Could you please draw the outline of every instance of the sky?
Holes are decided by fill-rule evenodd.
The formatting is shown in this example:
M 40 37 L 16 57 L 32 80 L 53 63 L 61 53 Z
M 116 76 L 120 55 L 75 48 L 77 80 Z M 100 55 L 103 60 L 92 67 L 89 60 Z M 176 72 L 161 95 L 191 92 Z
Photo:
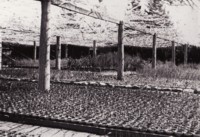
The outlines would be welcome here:
M 180 41 L 185 43 L 189 43 L 200 46 L 200 3 L 198 0 L 194 0 L 198 7 L 182 6 L 166 6 L 165 8 L 168 13 L 170 17 L 170 19 L 174 25 L 173 27 L 177 30 L 178 34 L 180 37 Z M 104 1 L 100 4 L 106 7 L 107 11 L 107 12 L 110 16 L 120 20 L 123 20 L 125 17 L 125 11 L 127 8 L 128 2 L 130 1 L 126 0 L 123 0 L 123 4 L 121 1 L 122 0 L 102 0 Z M 142 7 L 141 11 L 144 12 L 142 11 L 146 10 L 147 4 L 148 6 L 147 0 L 143 0 L 139 3 Z
M 106 8 L 107 13 L 112 17 L 117 19 L 119 20 L 123 20 L 125 17 L 125 12 L 128 4 L 128 0 L 123 0 L 123 2 L 120 0 L 103 0 L 100 4 L 101 6 L 105 6 Z
M 191 43 L 195 45 L 199 45 L 200 47 L 200 9 L 193 8 L 186 6 L 182 6 L 177 8 L 177 6 L 171 6 L 167 8 L 169 13 L 170 19 L 173 23 L 175 28 L 180 36 L 182 42 L 183 41 L 186 43 Z
M 170 19 L 173 23 L 174 24 L 174 28 L 179 32 L 177 33 L 181 36 L 181 40 L 185 42 L 186 43 L 188 43 L 200 46 L 200 8 L 193 8 L 186 6 L 168 6 L 166 8 L 170 17 Z M 0 13 L 0 25 L 3 26 L 9 23 L 12 24 L 12 18 L 14 17 L 23 19 L 25 16 L 26 20 L 24 22 L 22 19 L 22 24 L 26 26 L 27 28 L 34 23 L 31 22 L 37 22 L 37 24 L 40 24 L 40 20 L 36 19 L 36 17 L 40 18 L 40 3 L 32 0 L 0 0 L 0 9 L 2 9 Z M 99 4 L 99 0 L 81 0 L 84 2 L 76 5 L 82 7 L 89 9 L 93 8 L 96 9 L 95 6 L 99 6 L 101 8 L 99 8 L 101 12 L 105 12 L 110 16 L 117 19 L 122 20 L 124 19 L 125 11 L 126 7 L 127 9 L 128 0 L 123 0 L 123 4 L 120 0 L 104 0 L 100 3 Z M 54 5 L 52 10 L 54 15 L 51 16 L 60 16 L 59 13 L 58 9 Z M 52 21 L 56 23 L 57 19 Z M 21 27 L 19 26 L 13 26 L 16 27 Z M 35 12 L 32 11 L 35 9 Z M 143 4 L 145 5 L 145 1 Z M 12 4 L 9 3 L 12 2 Z M 32 17 L 29 16 L 31 15 Z
M 118 19 L 119 20 L 123 20 L 124 18 L 125 13 L 124 15 L 124 13 L 127 7 L 128 3 L 129 0 L 123 0 L 123 3 L 122 0 L 102 0 L 100 3 L 99 0 L 81 0 L 83 2 L 81 3 L 80 4 L 80 0 L 68 0 L 71 1 L 72 1 L 72 3 L 76 4 L 81 7 L 83 7 L 89 9 L 95 9 L 97 11 L 101 12 L 105 12 L 114 18 Z M 100 8 L 95 8 L 95 6 L 97 6 Z

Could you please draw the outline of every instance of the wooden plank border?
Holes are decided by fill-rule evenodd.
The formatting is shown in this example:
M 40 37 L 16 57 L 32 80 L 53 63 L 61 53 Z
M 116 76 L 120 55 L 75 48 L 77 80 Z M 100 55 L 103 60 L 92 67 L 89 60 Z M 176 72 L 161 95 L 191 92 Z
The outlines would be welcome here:
M 0 112 L 0 120 L 3 121 L 15 122 L 24 124 L 28 124 L 53 128 L 59 128 L 63 129 L 76 131 L 81 132 L 86 132 L 94 134 L 103 135 L 107 135 L 113 137 L 158 137 L 173 137 L 171 136 L 176 134 L 174 133 L 160 132 L 147 130 L 143 130 L 130 128 L 120 127 L 113 126 L 101 125 L 83 122 L 73 121 L 67 120 L 69 121 L 60 120 L 56 119 L 46 118 L 35 116 L 30 116 L 18 114 L 13 114 L 4 112 Z

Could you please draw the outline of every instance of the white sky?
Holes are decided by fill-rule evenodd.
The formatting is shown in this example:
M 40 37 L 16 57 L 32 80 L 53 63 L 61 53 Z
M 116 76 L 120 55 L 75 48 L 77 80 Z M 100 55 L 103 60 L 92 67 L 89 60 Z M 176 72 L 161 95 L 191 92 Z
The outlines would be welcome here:
M 174 27 L 177 31 L 181 42 L 188 43 L 200 46 L 200 3 L 198 0 L 194 0 L 199 7 L 199 8 L 194 7 L 194 8 L 189 7 L 191 6 L 166 6 L 166 10 L 169 12 L 170 18 L 174 25 Z M 117 0 L 103 0 L 103 2 L 101 4 L 102 7 L 106 7 L 106 11 L 110 16 L 120 20 L 123 20 L 125 15 L 125 11 L 127 7 L 129 1 L 127 0 Z M 140 10 L 142 11 L 146 10 L 147 4 L 147 0 L 142 0 L 140 3 L 143 9 Z M 99 0 L 89 0 L 87 1 L 92 1 L 94 2 L 90 4 L 96 4 L 98 3 L 97 1 Z
M 102 0 L 104 1 L 100 4 L 103 6 L 106 6 L 106 11 L 107 9 L 108 14 L 114 18 L 121 20 L 123 20 L 125 17 L 125 11 L 127 7 L 128 4 L 128 0 L 123 0 L 123 3 L 122 0 Z
M 200 6 L 200 2 L 197 0 L 195 0 L 196 3 L 199 7 L 199 8 L 195 8 L 197 7 L 192 8 L 189 6 L 166 6 L 166 10 L 169 12 L 170 18 L 174 25 L 174 27 L 177 31 L 179 36 L 180 36 L 180 41 L 185 43 L 189 43 L 200 46 Z M 118 0 L 103 0 L 103 1 L 100 5 L 107 8 L 103 11 L 105 11 L 112 17 L 121 20 L 123 20 L 125 15 L 125 11 L 127 7 L 128 3 L 128 0 Z M 140 10 L 142 11 L 146 10 L 147 4 L 147 0 L 142 0 L 140 3 L 143 9 Z M 98 4 L 98 0 L 89 0 L 87 1 L 91 1 L 91 5 Z
M 114 18 L 121 20 L 123 20 L 124 19 L 125 11 L 127 7 L 128 3 L 128 0 L 123 0 L 123 3 L 122 0 L 103 0 L 103 1 L 99 3 L 99 0 L 80 0 L 83 2 L 81 3 L 77 3 L 78 6 L 84 7 L 88 9 L 92 9 L 96 7 L 94 6 L 99 6 L 100 8 L 99 7 L 99 12 L 105 12 Z M 73 3 L 76 3 L 76 0 L 71 0 L 75 2 Z
M 189 7 L 184 6 L 180 7 L 170 6 L 172 7 L 167 7 L 169 12 L 170 18 L 174 24 L 175 29 L 177 29 L 179 33 L 180 36 L 182 36 L 182 40 L 187 43 L 187 42 L 192 44 L 199 45 L 200 47 L 200 9 L 193 9 Z M 27 27 L 33 23 L 31 22 L 38 21 L 38 25 L 39 24 L 41 23 L 37 20 L 35 20 L 35 17 L 40 17 L 40 7 L 39 2 L 36 2 L 32 0 L 0 0 L 0 9 L 2 9 L 0 13 L 0 25 L 3 26 L 8 23 L 11 23 L 12 17 L 21 18 L 22 20 L 22 24 L 27 26 L 25 27 Z M 84 1 L 87 8 L 94 8 L 94 5 L 99 5 L 102 9 L 101 10 L 101 11 L 106 12 L 112 17 L 121 20 L 123 20 L 125 13 L 126 12 L 124 12 L 127 7 L 128 0 L 116 0 L 103 0 L 103 2 L 99 4 L 99 3 L 98 0 L 82 0 Z M 58 11 L 56 7 L 53 7 L 53 12 L 54 16 L 60 16 Z M 24 21 L 23 22 L 23 17 L 24 17 L 28 18 Z M 32 11 L 36 9 L 36 13 Z M 84 2 L 82 5 L 79 6 L 84 6 Z M 31 14 L 34 17 L 30 17 Z M 9 3 L 12 2 L 12 4 Z
M 180 40 L 187 43 L 191 43 L 200 46 L 200 36 L 199 38 L 200 32 L 200 13 L 199 9 L 194 9 L 190 7 L 186 6 L 176 7 L 178 6 L 170 6 L 172 7 L 168 7 L 170 18 L 174 24 L 174 28 L 178 31 L 178 33 L 182 39 Z

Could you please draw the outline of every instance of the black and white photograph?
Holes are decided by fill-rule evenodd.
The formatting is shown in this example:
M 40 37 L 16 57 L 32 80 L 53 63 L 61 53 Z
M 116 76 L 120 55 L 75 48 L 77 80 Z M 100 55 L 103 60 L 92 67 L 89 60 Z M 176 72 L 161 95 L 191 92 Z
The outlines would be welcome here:
M 200 137 L 200 0 L 0 0 L 0 137 Z

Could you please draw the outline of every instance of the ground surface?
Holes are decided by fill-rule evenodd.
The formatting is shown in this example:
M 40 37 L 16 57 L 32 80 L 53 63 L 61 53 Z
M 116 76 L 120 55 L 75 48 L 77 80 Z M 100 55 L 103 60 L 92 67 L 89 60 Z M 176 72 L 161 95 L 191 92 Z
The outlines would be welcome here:
M 104 82 L 111 83 L 115 85 L 140 85 L 144 86 L 148 85 L 156 87 L 167 88 L 173 88 L 171 87 L 178 88 L 194 88 L 192 89 L 200 88 L 200 81 L 198 80 L 187 80 L 183 79 L 167 78 L 162 77 L 158 78 L 148 77 L 143 75 L 136 72 L 125 72 L 124 80 L 122 81 L 117 80 L 117 72 L 115 71 L 104 71 L 100 72 L 80 71 L 75 71 L 65 70 L 59 71 L 55 70 L 51 70 L 51 79 L 53 80 L 68 81 L 89 81 Z M 2 71 L 0 71 L 0 77 L 7 78 L 11 78 L 9 77 L 15 78 L 19 78 L 38 79 L 38 70 L 36 69 L 21 69 L 7 68 Z
M 168 88 L 172 87 L 179 88 L 200 88 L 200 81 L 196 80 L 190 80 L 178 79 L 172 78 L 174 79 L 166 78 L 159 78 L 147 77 L 135 72 L 125 72 L 125 77 L 123 81 L 120 81 L 116 80 L 117 72 L 103 72 L 99 74 L 103 76 L 102 78 L 105 77 L 105 80 L 99 80 L 101 81 L 108 82 L 119 85 L 123 84 L 140 85 L 150 85 L 155 87 Z
M 200 134 L 200 96 L 194 94 L 182 93 L 176 93 L 164 91 L 132 90 L 134 89 L 116 88 L 72 85 L 58 84 L 52 84 L 52 90 L 49 92 L 42 92 L 37 90 L 37 84 L 28 82 L 4 81 L 0 80 L 0 111 L 14 113 L 51 118 L 54 119 L 78 121 L 82 121 L 99 125 L 108 125 L 131 128 L 143 129 L 143 130 L 147 129 L 155 131 L 178 132 L 189 134 Z

